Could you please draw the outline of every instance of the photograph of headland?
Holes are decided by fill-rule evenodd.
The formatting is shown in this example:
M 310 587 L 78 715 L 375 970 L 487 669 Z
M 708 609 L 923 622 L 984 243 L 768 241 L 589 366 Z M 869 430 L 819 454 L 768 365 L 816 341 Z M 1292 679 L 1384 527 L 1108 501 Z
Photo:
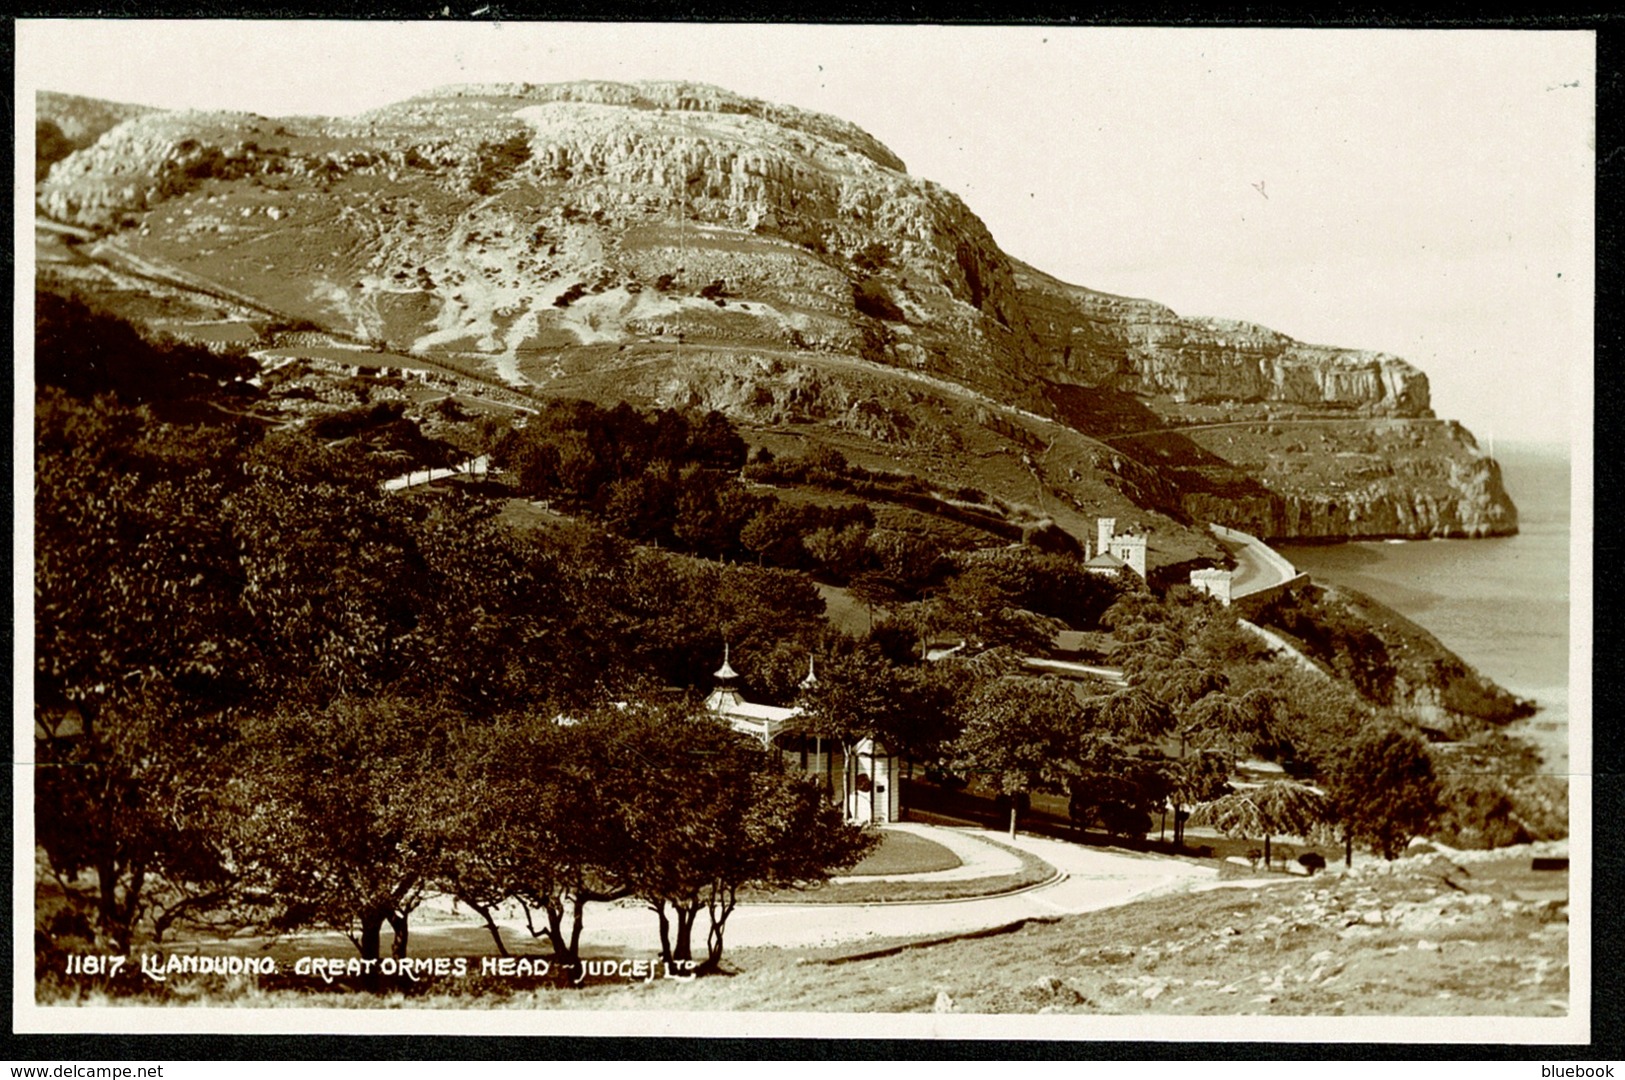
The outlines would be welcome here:
M 1592 35 L 562 24 L 21 22 L 18 147 L 33 146 L 32 251 L 19 252 L 19 439 L 33 431 L 16 533 L 30 539 L 33 682 L 14 737 L 24 770 L 18 878 L 20 1029 L 277 1031 L 285 1009 L 343 1010 L 368 1028 L 633 1033 L 684 1014 L 697 1034 L 828 1034 L 828 1012 L 891 1035 L 1109 1038 L 1124 1018 L 1180 1017 L 1161 1038 L 1244 1038 L 1275 1018 L 1302 1018 L 1317 1038 L 1571 1042 L 1588 1032 L 1589 834 L 1589 731 L 1589 639 L 1571 631 L 1571 537 L 1588 524 L 1590 335 Z M 326 63 L 376 77 L 354 87 L 300 74 Z M 135 41 L 150 73 L 104 61 Z M 201 62 L 178 82 L 161 59 Z

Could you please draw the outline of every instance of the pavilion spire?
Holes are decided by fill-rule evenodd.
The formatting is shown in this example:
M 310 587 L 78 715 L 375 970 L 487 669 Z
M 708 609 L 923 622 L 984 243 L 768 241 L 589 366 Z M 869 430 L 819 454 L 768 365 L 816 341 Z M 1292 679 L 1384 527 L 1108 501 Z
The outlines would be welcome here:
M 738 674 L 731 666 L 729 659 L 730 648 L 728 643 L 725 643 L 725 653 L 723 666 L 713 673 L 716 679 L 724 681 L 729 681 L 739 678 Z

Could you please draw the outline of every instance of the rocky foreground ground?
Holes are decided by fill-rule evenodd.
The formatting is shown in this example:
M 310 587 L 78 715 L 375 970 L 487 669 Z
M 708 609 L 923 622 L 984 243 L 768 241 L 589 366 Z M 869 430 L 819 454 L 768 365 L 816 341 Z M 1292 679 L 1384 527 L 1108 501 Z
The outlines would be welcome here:
M 1569 1008 L 1569 937 L 1567 872 L 1531 871 L 1530 848 L 1480 857 L 1431 854 L 1303 879 L 1243 875 L 1202 891 L 1168 896 L 1047 923 L 1034 921 L 1006 935 L 905 950 L 890 956 L 841 963 L 837 957 L 801 957 L 799 969 L 770 968 L 743 954 L 737 979 L 685 988 L 695 1008 L 746 1007 L 744 1001 L 779 998 L 759 983 L 782 989 L 783 997 L 766 1008 L 916 1011 L 1344 1015 L 1366 1014 L 1563 1016 Z M 835 959 L 840 980 L 796 978 Z

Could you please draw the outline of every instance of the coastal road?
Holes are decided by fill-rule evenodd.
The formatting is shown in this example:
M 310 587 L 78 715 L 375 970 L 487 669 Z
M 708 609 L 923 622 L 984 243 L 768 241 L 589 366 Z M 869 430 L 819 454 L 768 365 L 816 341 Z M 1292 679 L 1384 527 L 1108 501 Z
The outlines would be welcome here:
M 1214 526 L 1213 530 L 1218 541 L 1237 560 L 1231 587 L 1231 597 L 1235 599 L 1283 584 L 1298 576 L 1296 568 L 1284 558 L 1257 538 L 1239 531 Z

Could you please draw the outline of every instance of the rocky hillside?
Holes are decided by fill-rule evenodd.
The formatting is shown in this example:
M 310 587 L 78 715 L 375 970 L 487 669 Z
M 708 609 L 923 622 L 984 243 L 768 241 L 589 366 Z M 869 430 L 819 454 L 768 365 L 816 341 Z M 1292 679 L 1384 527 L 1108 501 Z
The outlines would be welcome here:
M 90 146 L 105 133 L 125 120 L 152 111 L 149 107 L 108 102 L 65 94 L 42 92 L 38 94 L 36 132 L 36 180 L 43 179 L 53 164 L 77 150 Z
M 1253 324 L 1181 317 L 1163 306 L 1066 285 L 1006 256 L 958 196 L 908 174 L 896 156 L 850 123 L 697 84 L 455 86 L 355 117 L 334 119 L 126 110 L 107 105 L 67 143 L 41 143 L 38 207 L 45 216 L 95 233 L 76 274 L 127 290 L 135 279 L 227 300 L 257 326 L 316 326 L 334 341 L 474 364 L 522 390 L 722 408 L 764 440 L 817 440 L 934 480 L 976 482 L 1008 499 L 1021 499 L 1083 536 L 1096 512 L 1150 532 L 1152 563 L 1166 566 L 1217 554 L 1200 528 L 1208 518 L 1272 536 L 1477 535 L 1515 531 L 1517 517 L 1494 468 L 1463 430 L 1431 416 L 1426 377 L 1396 356 L 1307 345 Z M 41 127 L 94 113 L 81 99 L 40 96 Z

